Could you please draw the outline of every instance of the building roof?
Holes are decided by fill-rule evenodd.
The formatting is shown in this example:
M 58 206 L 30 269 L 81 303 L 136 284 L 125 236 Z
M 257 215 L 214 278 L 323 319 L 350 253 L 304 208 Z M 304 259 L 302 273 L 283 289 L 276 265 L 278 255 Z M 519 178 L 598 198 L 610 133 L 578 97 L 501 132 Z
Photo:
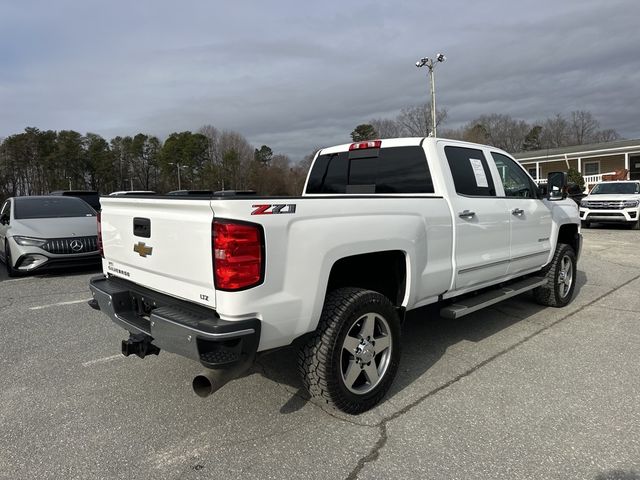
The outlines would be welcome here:
M 542 160 L 564 159 L 565 155 L 571 158 L 576 158 L 581 156 L 608 155 L 624 153 L 635 150 L 640 151 L 640 139 L 634 139 L 630 140 L 620 140 L 616 141 L 592 144 L 570 146 L 560 148 L 521 152 L 514 155 L 517 160 L 521 162 L 525 161 Z

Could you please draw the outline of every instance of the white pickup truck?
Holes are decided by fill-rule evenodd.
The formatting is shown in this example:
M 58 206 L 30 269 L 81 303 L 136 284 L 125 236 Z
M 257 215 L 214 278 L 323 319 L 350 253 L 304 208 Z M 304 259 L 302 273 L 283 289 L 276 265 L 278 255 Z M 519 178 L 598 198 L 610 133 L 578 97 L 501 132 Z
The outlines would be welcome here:
M 208 370 L 192 380 L 195 392 L 204 397 L 249 369 L 258 353 L 293 344 L 299 347 L 299 369 L 305 386 L 316 401 L 354 414 L 371 408 L 382 399 L 393 381 L 400 359 L 400 325 L 406 311 L 438 302 L 442 316 L 454 319 L 528 290 L 544 305 L 562 307 L 571 301 L 581 243 L 577 205 L 565 197 L 566 173 L 549 174 L 549 196 L 545 198 L 526 171 L 506 153 L 493 147 L 434 138 L 381 139 L 320 149 L 311 166 L 302 197 L 264 198 L 255 196 L 161 197 L 103 197 L 99 236 L 105 274 L 91 279 L 92 307 L 105 312 L 114 322 L 130 332 L 130 338 L 122 342 L 122 353 L 143 356 L 165 350 L 197 360 Z

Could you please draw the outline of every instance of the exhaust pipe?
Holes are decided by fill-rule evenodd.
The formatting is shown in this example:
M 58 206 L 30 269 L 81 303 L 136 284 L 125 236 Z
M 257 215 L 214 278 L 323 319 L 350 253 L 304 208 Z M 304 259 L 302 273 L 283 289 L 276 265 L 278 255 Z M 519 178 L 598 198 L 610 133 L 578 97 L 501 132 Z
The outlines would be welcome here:
M 194 392 L 201 398 L 205 398 L 217 391 L 232 379 L 237 378 L 238 374 L 231 369 L 222 369 L 220 370 L 208 370 L 194 377 L 192 381 L 192 387 Z

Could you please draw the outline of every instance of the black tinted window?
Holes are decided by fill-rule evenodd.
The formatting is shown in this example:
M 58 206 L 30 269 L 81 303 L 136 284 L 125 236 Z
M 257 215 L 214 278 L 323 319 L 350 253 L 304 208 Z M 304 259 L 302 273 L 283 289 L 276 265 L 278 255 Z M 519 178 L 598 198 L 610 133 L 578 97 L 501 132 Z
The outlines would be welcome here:
M 95 216 L 95 211 L 84 201 L 74 197 L 61 197 L 51 196 L 49 197 L 19 197 L 14 200 L 14 218 L 19 219 L 51 218 Z
M 50 193 L 50 195 L 56 195 L 76 197 L 81 199 L 87 203 L 98 212 L 101 208 L 100 203 L 100 194 L 96 191 L 72 190 L 67 191 L 55 191 Z
M 320 156 L 315 163 L 309 180 L 308 193 L 346 193 L 346 188 L 349 162 L 347 152 L 337 154 L 325 155 Z
M 446 157 L 452 174 L 457 194 L 473 196 L 495 196 L 496 194 L 490 171 L 483 153 L 481 150 L 463 147 L 447 146 L 445 150 Z
M 640 184 L 636 183 L 621 183 L 611 182 L 609 183 L 601 183 L 596 185 L 591 192 L 592 195 L 599 194 L 635 194 L 640 193 Z
M 377 151 L 377 156 L 373 157 L 350 158 L 349 152 L 344 152 L 319 156 L 314 164 L 307 187 L 307 193 L 434 193 L 433 185 L 423 148 L 417 146 L 382 148 Z
M 81 199 L 87 203 L 93 208 L 96 210 L 100 210 L 101 207 L 98 194 L 94 193 L 95 194 L 81 194 L 73 195 Z

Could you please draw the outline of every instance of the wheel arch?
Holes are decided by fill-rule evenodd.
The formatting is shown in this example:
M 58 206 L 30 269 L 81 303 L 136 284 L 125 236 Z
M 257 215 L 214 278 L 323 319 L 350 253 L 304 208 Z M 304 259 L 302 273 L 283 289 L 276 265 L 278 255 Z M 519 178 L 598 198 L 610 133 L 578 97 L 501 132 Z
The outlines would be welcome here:
M 325 295 L 338 288 L 349 287 L 361 288 L 378 292 L 387 297 L 394 306 L 398 307 L 402 305 L 406 296 L 408 271 L 407 264 L 407 253 L 400 250 L 389 250 L 359 254 L 341 258 L 334 263 L 330 272 Z
M 580 254 L 581 244 L 579 232 L 578 225 L 573 223 L 570 223 L 561 225 L 558 232 L 558 236 L 556 244 L 566 244 L 571 246 L 576 254 L 576 258 L 578 258 Z

